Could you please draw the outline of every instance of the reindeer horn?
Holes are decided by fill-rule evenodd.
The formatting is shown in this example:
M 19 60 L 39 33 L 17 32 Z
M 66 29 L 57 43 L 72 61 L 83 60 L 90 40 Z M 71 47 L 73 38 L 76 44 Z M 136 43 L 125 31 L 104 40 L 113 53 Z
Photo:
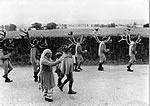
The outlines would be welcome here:
M 129 45 L 129 42 L 131 42 L 130 34 L 129 33 L 130 32 L 130 29 L 128 29 L 123 31 L 123 34 L 121 34 L 121 39 L 118 42 L 120 42 L 124 40 L 127 42 L 127 44 Z M 127 37 L 129 37 L 129 42 L 128 41 Z M 128 30 L 129 32 L 127 32 Z M 128 33 L 128 34 L 127 34 Z
M 77 43 L 73 35 L 73 32 L 71 30 L 69 34 L 68 32 L 68 35 L 72 35 L 71 36 L 73 40 L 72 42 L 70 38 L 69 40 L 74 44 L 78 44 Z
M 100 28 L 95 28 L 92 33 L 92 35 L 98 43 L 100 43 L 101 42 L 98 37 L 97 33 L 99 29 Z M 95 36 L 93 36 L 93 35 L 94 35 Z
M 123 34 L 121 34 L 121 39 L 117 42 L 120 42 L 127 39 L 127 36 Z
M 137 38 L 136 43 L 141 44 L 143 43 L 140 43 L 141 41 L 141 36 L 138 32 L 138 40 Z

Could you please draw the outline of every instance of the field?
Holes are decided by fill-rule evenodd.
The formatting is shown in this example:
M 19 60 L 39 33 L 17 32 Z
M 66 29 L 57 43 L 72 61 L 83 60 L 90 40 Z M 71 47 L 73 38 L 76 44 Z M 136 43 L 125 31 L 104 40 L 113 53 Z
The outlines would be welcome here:
M 41 36 L 42 33 L 45 37 L 56 37 L 67 36 L 67 34 L 69 31 L 73 31 L 75 35 L 81 35 L 79 34 L 88 35 L 92 33 L 92 29 L 57 29 L 53 30 L 37 30 L 29 31 L 30 36 L 33 37 L 37 37 Z M 125 28 L 103 28 L 99 30 L 98 33 L 102 35 L 117 35 L 122 33 L 124 29 L 127 29 Z M 135 34 L 139 34 L 138 33 L 142 35 L 144 37 L 149 37 L 150 32 L 149 28 L 132 28 L 131 33 Z M 7 33 L 7 37 L 12 38 L 12 37 L 14 38 L 15 36 L 19 36 L 19 34 L 23 34 L 21 32 L 17 31 L 11 31 Z

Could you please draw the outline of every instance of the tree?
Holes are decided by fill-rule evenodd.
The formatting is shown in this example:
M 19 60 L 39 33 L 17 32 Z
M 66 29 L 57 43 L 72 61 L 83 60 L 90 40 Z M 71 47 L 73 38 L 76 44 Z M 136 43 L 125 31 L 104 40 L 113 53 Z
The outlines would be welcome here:
M 56 23 L 52 22 L 51 22 L 47 24 L 46 27 L 48 29 L 56 29 L 57 25 Z
M 11 24 L 9 25 L 5 25 L 5 29 L 8 31 L 16 31 L 17 26 L 15 24 Z
M 9 31 L 16 31 L 16 25 L 14 24 L 10 24 L 9 27 Z
M 110 23 L 112 24 L 108 24 L 108 27 L 115 27 L 116 26 L 115 23 Z
M 33 23 L 35 24 L 32 24 L 31 28 L 35 28 L 37 30 L 41 30 L 42 28 L 42 24 L 41 24 L 37 22 Z

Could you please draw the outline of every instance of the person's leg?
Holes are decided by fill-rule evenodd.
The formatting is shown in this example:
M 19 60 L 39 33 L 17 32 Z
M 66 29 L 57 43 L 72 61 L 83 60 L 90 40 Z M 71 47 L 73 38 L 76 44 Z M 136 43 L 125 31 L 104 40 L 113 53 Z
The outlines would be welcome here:
M 59 87 L 62 92 L 63 90 L 63 86 L 69 81 L 70 81 L 69 77 L 67 77 L 67 78 Z
M 130 69 L 132 68 L 131 67 L 135 60 L 135 56 L 133 55 L 134 56 L 130 56 L 130 60 L 128 66 L 127 67 L 127 71 L 132 72 L 134 71 Z
M 98 70 L 103 71 L 103 69 L 102 64 L 104 63 L 100 62 L 99 65 Z
M 8 68 L 9 70 L 8 66 L 8 62 L 10 61 L 6 60 L 4 62 L 3 60 L 4 69 L 4 73 L 3 78 L 5 78 L 5 82 L 11 82 L 13 81 L 8 78 Z
M 80 70 L 84 70 L 81 68 L 81 65 L 83 62 L 84 61 L 82 56 L 80 56 L 80 60 L 78 65 L 78 69 Z
M 76 63 L 74 67 L 75 67 L 74 70 L 76 72 L 80 72 L 80 70 L 78 70 L 78 67 L 79 61 L 77 56 L 75 56 L 75 59 Z
M 8 73 L 10 73 L 13 69 L 13 67 L 10 61 L 8 61 Z
M 38 80 L 38 73 L 39 71 L 37 67 L 36 63 L 34 63 L 32 64 L 34 72 L 34 76 L 32 77 L 34 77 L 34 81 L 37 82 Z
M 63 79 L 64 75 L 60 72 L 58 75 L 58 88 L 61 84 L 62 86 L 62 81 L 61 80 Z
M 105 55 L 103 55 L 98 58 L 100 58 L 99 63 L 98 71 L 99 69 L 99 71 L 103 71 L 104 69 L 102 65 L 105 63 L 106 59 Z
M 73 91 L 72 88 L 74 80 L 73 79 L 73 73 L 72 72 L 68 75 L 67 76 L 69 80 L 70 78 L 69 85 L 69 89 L 68 94 L 76 94 L 78 92 Z

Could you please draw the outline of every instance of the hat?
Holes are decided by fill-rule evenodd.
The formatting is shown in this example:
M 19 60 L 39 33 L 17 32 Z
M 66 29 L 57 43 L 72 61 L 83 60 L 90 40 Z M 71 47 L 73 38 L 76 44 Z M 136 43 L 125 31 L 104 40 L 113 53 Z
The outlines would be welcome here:
M 62 55 L 62 52 L 57 52 L 56 55 L 56 57 L 58 57 Z

